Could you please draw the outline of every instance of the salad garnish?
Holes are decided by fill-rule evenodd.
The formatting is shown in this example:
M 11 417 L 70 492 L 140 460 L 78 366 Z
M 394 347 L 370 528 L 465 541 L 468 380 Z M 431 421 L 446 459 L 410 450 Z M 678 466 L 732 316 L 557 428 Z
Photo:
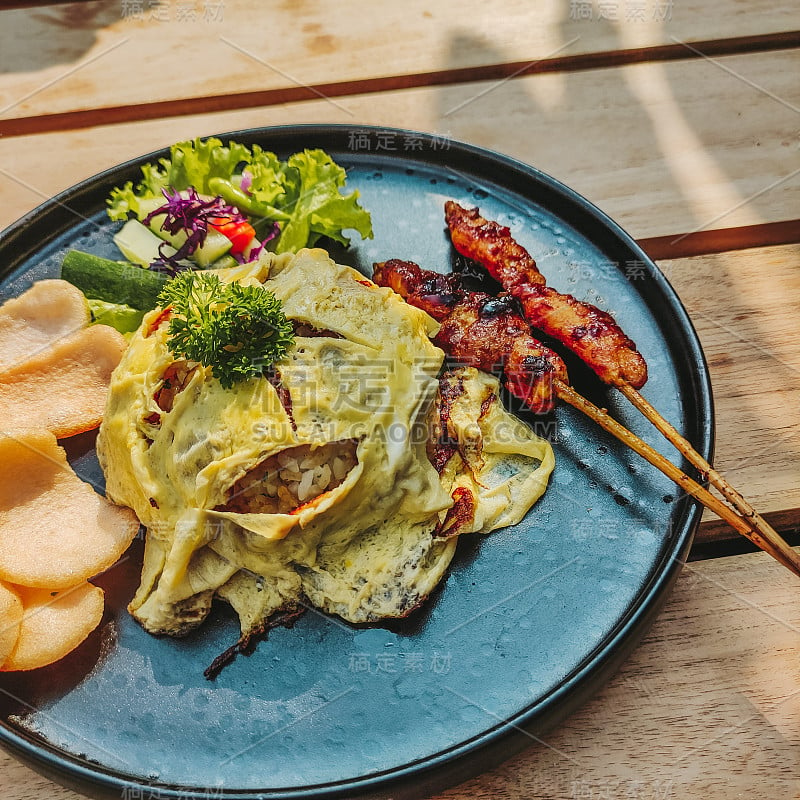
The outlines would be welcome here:
M 357 190 L 345 195 L 340 191 L 346 184 L 346 172 L 321 149 L 306 150 L 291 156 L 285 161 L 256 145 L 251 148 L 236 142 L 225 144 L 217 137 L 181 142 L 172 146 L 169 157 L 143 167 L 141 180 L 134 186 L 132 181 L 114 189 L 108 201 L 108 213 L 112 220 L 123 220 L 133 217 L 143 222 L 153 215 L 153 201 L 163 197 L 188 199 L 190 190 L 203 202 L 213 199 L 245 216 L 258 232 L 279 225 L 279 233 L 273 243 L 275 252 L 294 252 L 303 247 L 314 246 L 321 236 L 327 236 L 345 245 L 350 244 L 344 230 L 353 229 L 364 238 L 372 238 L 372 227 L 369 213 L 359 205 Z M 187 236 L 193 232 L 193 228 L 186 228 Z
M 224 388 L 231 388 L 235 383 L 258 375 L 287 352 L 294 340 L 292 324 L 283 313 L 280 301 L 270 292 L 258 286 L 222 282 L 217 275 L 209 272 L 183 271 L 165 285 L 159 296 L 160 304 L 171 309 L 168 344 L 175 354 L 208 366 Z

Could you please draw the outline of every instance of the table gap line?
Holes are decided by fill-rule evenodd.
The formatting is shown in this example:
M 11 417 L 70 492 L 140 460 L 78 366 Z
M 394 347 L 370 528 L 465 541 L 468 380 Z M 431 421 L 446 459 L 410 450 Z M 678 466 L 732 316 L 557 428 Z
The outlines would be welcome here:
M 760 247 L 794 244 L 800 242 L 800 219 L 787 220 L 700 231 L 686 234 L 673 234 L 641 238 L 636 241 L 653 260 L 664 260 L 713 254 Z
M 711 545 L 725 541 L 741 539 L 742 552 L 756 552 L 756 550 L 751 550 L 747 541 L 743 539 L 722 520 L 712 518 L 702 520 L 695 538 L 695 545 Z M 800 508 L 788 508 L 760 513 L 792 546 L 800 545 Z
M 11 0 L 2 3 L 2 11 L 11 10 L 45 8 L 60 5 L 67 5 L 74 4 L 75 0 Z

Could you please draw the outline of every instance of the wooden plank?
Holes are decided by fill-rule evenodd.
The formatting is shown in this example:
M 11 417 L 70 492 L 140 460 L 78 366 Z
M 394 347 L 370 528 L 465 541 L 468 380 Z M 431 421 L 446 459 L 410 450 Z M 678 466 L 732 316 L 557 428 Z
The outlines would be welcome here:
M 796 527 L 800 519 L 800 353 L 797 346 L 797 321 L 800 316 L 800 245 L 738 251 L 659 263 L 685 304 L 698 333 L 708 361 L 713 385 L 717 425 L 716 466 L 760 511 L 770 516 L 774 524 L 784 528 Z M 734 535 L 730 529 L 706 511 L 698 538 L 699 542 Z
M 226 111 L 328 98 L 346 97 L 354 94 L 375 93 L 419 87 L 437 86 L 486 80 L 503 81 L 522 76 L 612 67 L 630 64 L 712 57 L 786 49 L 800 47 L 800 30 L 782 33 L 703 41 L 690 44 L 685 42 L 623 49 L 609 52 L 583 53 L 522 62 L 508 62 L 471 67 L 449 68 L 429 72 L 290 86 L 263 90 L 256 90 L 152 101 L 123 105 L 104 106 L 5 119 L 0 119 L 0 136 L 15 136 L 92 127 L 99 124 L 114 124 L 219 111 Z
M 800 636 L 800 608 L 797 602 L 797 579 L 762 553 L 694 563 L 685 567 L 673 594 L 648 636 L 604 689 L 565 722 L 501 766 L 437 796 L 436 800 L 547 800 L 621 798 L 644 800 L 727 800 L 732 797 L 746 797 L 750 800 L 780 800 L 797 797 L 800 786 L 800 679 L 795 665 Z M 52 784 L 0 752 L 0 772 L 6 800 L 30 800 L 41 797 L 57 800 L 78 800 L 79 795 Z
M 332 122 L 354 126 L 370 124 L 428 130 L 495 149 L 550 172 L 600 206 L 638 238 L 781 221 L 798 216 L 792 212 L 800 206 L 800 149 L 797 144 L 800 50 L 703 61 L 645 64 L 570 74 L 541 75 L 499 83 L 481 83 L 350 97 L 245 111 L 202 115 L 17 138 L 0 138 L 0 225 L 7 224 L 54 193 L 95 172 L 178 139 L 259 125 Z
M 796 10 L 791 2 L 728 0 L 710 6 L 700 0 L 606 0 L 597 3 L 548 0 L 534 4 L 519 0 L 505 1 L 501 15 L 491 4 L 450 0 L 432 5 L 424 0 L 369 6 L 325 3 L 320 0 L 274 3 L 258 14 L 247 0 L 100 0 L 89 2 L 0 11 L 0 118 L 18 118 L 108 106 L 126 107 L 146 103 L 321 84 L 333 80 L 354 83 L 376 77 L 426 74 L 509 63 L 526 64 L 544 59 L 666 45 L 674 47 L 677 41 L 759 37 L 797 28 Z M 180 52 L 180 69 L 172 60 Z

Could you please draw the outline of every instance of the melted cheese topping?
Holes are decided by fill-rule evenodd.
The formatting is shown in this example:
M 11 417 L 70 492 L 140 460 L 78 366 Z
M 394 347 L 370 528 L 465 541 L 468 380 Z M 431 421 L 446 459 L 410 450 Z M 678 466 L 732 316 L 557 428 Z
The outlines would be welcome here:
M 440 477 L 427 458 L 429 418 L 444 354 L 429 341 L 438 326 L 429 316 L 317 249 L 266 258 L 263 262 L 218 272 L 223 279 L 262 284 L 282 301 L 285 315 L 305 327 L 327 335 L 297 337 L 287 356 L 274 365 L 284 395 L 262 376 L 225 390 L 204 366 L 191 371 L 168 412 L 159 407 L 156 396 L 175 357 L 168 349 L 166 321 L 158 325 L 159 310 L 147 315 L 114 375 L 97 449 L 111 500 L 132 507 L 148 531 L 141 585 L 129 609 L 149 631 L 179 635 L 200 624 L 216 595 L 231 603 L 240 617 L 243 636 L 261 628 L 275 611 L 308 603 L 357 623 L 405 615 L 419 605 L 441 579 L 454 553 L 457 536 L 439 535 L 456 487 L 467 488 L 476 498 L 474 513 L 457 531 L 488 530 L 518 521 L 543 491 L 553 464 L 551 447 L 490 399 L 498 390 L 496 380 L 470 369 L 458 373 L 464 390 L 453 408 L 451 432 L 463 444 Z M 251 510 L 229 510 L 230 495 L 251 475 L 262 476 L 280 453 L 323 453 L 344 443 L 355 446 L 356 463 L 333 486 L 286 513 L 264 513 L 255 501 Z M 261 490 L 250 485 L 247 502 Z

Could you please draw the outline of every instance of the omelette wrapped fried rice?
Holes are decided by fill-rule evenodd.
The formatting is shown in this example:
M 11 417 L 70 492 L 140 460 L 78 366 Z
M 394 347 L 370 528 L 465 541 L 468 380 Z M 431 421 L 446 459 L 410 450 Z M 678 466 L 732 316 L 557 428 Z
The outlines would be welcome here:
M 239 615 L 243 638 L 264 629 L 273 615 L 311 605 L 355 624 L 408 615 L 440 582 L 453 556 L 458 534 L 492 529 L 517 522 L 544 491 L 554 461 L 551 446 L 501 407 L 496 379 L 470 368 L 447 375 L 448 398 L 446 419 L 438 402 L 443 353 L 429 341 L 439 327 L 432 318 L 317 249 L 266 258 L 258 263 L 219 272 L 221 279 L 262 284 L 279 298 L 297 334 L 288 354 L 261 375 L 224 390 L 207 367 L 178 359 L 167 347 L 168 314 L 157 310 L 146 317 L 115 373 L 97 447 L 111 500 L 132 507 L 148 531 L 141 584 L 129 610 L 152 633 L 183 635 L 204 620 L 215 597 L 228 601 Z

